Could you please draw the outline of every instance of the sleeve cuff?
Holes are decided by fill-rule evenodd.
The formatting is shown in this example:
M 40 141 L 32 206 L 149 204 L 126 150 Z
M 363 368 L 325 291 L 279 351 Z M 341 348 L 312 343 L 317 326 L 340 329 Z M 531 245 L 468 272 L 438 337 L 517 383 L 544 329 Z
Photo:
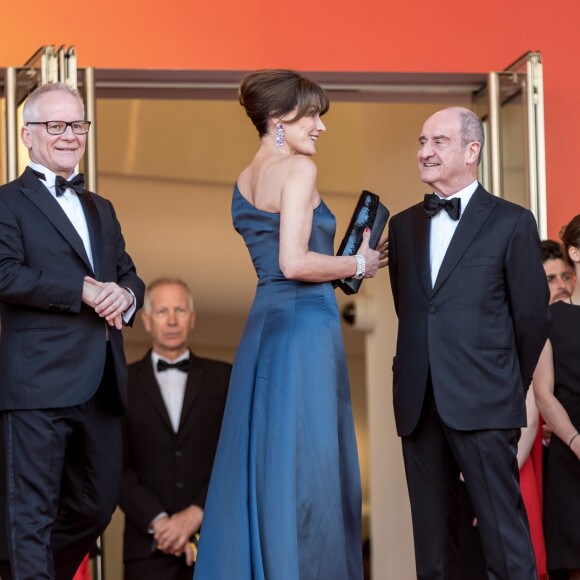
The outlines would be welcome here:
M 149 534 L 153 534 L 154 533 L 154 529 L 153 528 L 155 523 L 161 519 L 165 517 L 169 517 L 169 514 L 166 512 L 161 512 L 151 520 L 151 521 L 148 528 L 148 532 Z
M 127 287 L 122 287 L 130 293 L 133 298 L 133 301 L 131 305 L 122 315 L 122 321 L 127 325 L 134 315 L 136 311 L 136 298 L 132 290 Z

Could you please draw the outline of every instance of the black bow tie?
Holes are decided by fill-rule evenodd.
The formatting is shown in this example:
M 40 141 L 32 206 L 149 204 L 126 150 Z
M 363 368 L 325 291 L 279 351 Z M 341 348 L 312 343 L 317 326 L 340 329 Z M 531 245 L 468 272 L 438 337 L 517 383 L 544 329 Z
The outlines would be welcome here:
M 55 190 L 57 198 L 65 192 L 67 188 L 71 188 L 78 194 L 83 194 L 85 182 L 83 173 L 78 173 L 70 182 L 58 174 L 55 178 Z M 46 177 L 45 174 L 34 169 L 30 168 L 33 174 L 41 180 L 46 181 Z
M 460 216 L 461 202 L 460 198 L 446 199 L 440 197 L 433 193 L 434 194 L 425 194 L 423 203 L 426 216 L 430 218 L 437 214 L 443 208 L 453 220 L 458 220 Z
M 72 180 L 68 181 L 63 177 L 59 175 L 56 176 L 55 181 L 55 187 L 56 197 L 60 196 L 64 194 L 67 188 L 71 188 L 73 190 L 78 194 L 82 194 L 84 191 L 85 181 L 83 173 L 78 173 Z
M 170 369 L 176 369 L 187 373 L 189 369 L 189 359 L 184 359 L 179 361 L 175 363 L 169 363 L 161 359 L 157 360 L 157 367 L 158 373 Z

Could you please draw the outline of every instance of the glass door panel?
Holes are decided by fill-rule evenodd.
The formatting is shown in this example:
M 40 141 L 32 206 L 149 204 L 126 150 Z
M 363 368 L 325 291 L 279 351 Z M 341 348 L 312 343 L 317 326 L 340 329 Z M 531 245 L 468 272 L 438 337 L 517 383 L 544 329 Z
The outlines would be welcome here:
M 489 73 L 486 86 L 474 94 L 474 109 L 483 121 L 487 140 L 480 169 L 480 178 L 485 187 L 494 194 L 529 208 L 536 217 L 541 237 L 546 237 L 546 199 L 542 68 L 541 53 L 530 52 L 519 59 L 504 71 Z

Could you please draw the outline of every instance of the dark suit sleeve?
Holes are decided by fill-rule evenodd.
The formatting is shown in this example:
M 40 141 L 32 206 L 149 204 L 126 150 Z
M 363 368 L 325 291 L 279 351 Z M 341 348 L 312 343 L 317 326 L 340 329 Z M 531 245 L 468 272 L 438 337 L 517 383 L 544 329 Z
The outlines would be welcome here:
M 137 276 L 135 266 L 131 258 L 125 248 L 125 242 L 122 233 L 121 227 L 117 218 L 112 204 L 108 201 L 117 232 L 116 243 L 117 266 L 116 281 L 119 286 L 130 289 L 134 294 L 136 302 L 136 308 L 135 312 L 141 308 L 143 304 L 145 286 L 142 280 Z M 128 322 L 127 320 L 127 325 L 132 325 L 135 317 L 134 315 Z
M 51 310 L 66 311 L 74 313 L 79 313 L 82 305 L 82 297 L 83 277 L 76 275 L 69 275 L 60 268 L 58 270 L 51 268 L 49 263 L 45 269 L 31 268 L 27 265 L 25 243 L 18 220 L 11 207 L 4 197 L 0 194 L 0 302 L 8 304 L 16 304 L 47 311 Z
M 505 258 L 505 277 L 507 288 L 523 385 L 527 389 L 531 381 L 534 369 L 547 338 L 550 324 L 548 306 L 550 294 L 544 269 L 542 264 L 541 247 L 535 220 L 530 212 L 524 211 L 516 223 Z
M 396 227 L 396 220 L 391 219 L 388 235 L 389 249 L 389 274 L 395 310 L 398 316 L 399 299 L 398 292 L 398 269 L 396 244 L 394 228 Z
M 210 478 L 208 476 L 206 483 L 194 499 L 193 504 L 202 508 L 205 509 L 205 505 L 207 497 L 209 486 L 209 482 Z
M 210 418 L 213 436 L 208 438 L 206 442 L 206 451 L 211 460 L 212 467 L 216 453 L 225 407 L 232 369 L 232 365 L 224 362 L 211 361 L 211 380 L 214 393 L 214 397 L 213 411 Z M 206 472 L 205 484 L 199 490 L 195 496 L 192 503 L 204 509 L 208 492 L 211 474 L 211 466 Z

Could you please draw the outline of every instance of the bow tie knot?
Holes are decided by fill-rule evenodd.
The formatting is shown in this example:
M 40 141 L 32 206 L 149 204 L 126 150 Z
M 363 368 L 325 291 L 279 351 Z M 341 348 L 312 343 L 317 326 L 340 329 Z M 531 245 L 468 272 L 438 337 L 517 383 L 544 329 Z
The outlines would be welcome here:
M 84 191 L 85 181 L 83 173 L 78 173 L 72 180 L 68 181 L 63 177 L 59 175 L 56 176 L 55 181 L 55 188 L 56 196 L 58 197 L 64 194 L 67 188 L 70 188 L 78 194 L 82 194 Z
M 441 198 L 434 193 L 432 194 L 425 194 L 423 205 L 426 216 L 430 218 L 437 214 L 440 210 L 445 209 L 452 220 L 458 220 L 460 216 L 461 206 L 461 198 L 455 198 L 449 199 Z
M 190 363 L 189 359 L 183 359 L 175 363 L 170 363 L 164 360 L 160 359 L 157 362 L 157 367 L 158 373 L 170 369 L 176 369 L 181 371 L 187 373 L 189 369 L 189 363 Z

